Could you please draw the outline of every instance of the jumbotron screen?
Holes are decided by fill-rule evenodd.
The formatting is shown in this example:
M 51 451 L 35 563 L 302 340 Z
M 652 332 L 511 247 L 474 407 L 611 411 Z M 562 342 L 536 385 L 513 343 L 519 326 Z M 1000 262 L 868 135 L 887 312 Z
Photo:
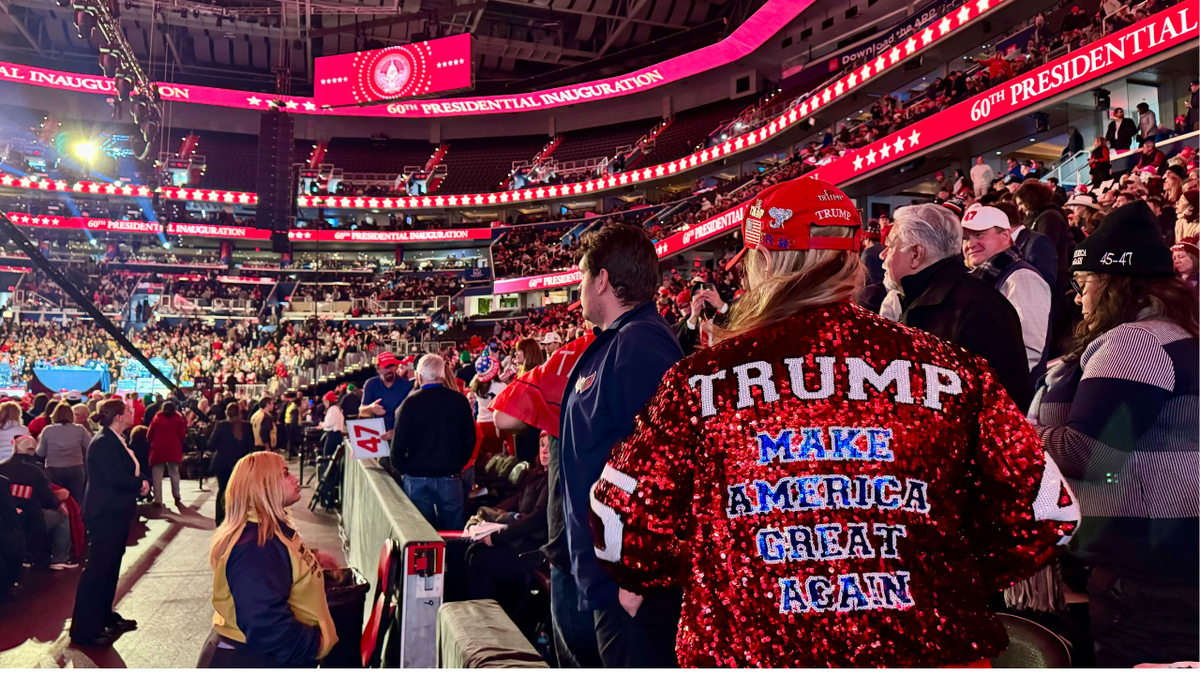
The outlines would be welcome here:
M 331 107 L 367 104 L 471 87 L 471 37 L 465 33 L 456 36 L 369 51 L 315 58 L 315 98 L 318 105 Z

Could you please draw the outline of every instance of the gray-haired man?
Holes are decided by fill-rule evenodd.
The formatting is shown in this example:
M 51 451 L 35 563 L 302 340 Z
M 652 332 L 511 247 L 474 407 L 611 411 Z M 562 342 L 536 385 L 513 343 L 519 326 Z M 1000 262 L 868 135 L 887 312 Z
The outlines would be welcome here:
M 962 258 L 962 227 L 957 217 L 942 206 L 925 204 L 897 209 L 894 224 L 881 255 L 884 262 L 885 283 L 902 291 L 900 323 L 920 329 L 961 346 L 984 358 L 996 372 L 998 380 L 1021 410 L 1027 410 L 1033 393 L 1019 316 L 1007 299 L 991 285 L 969 275 Z

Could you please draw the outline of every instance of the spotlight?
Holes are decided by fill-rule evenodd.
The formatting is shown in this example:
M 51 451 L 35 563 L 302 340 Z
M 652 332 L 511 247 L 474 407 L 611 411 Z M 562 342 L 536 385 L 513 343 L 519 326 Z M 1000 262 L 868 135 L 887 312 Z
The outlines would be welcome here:
M 94 16 L 86 10 L 80 9 L 76 9 L 74 13 L 74 20 L 77 27 L 77 34 L 79 39 L 84 40 L 90 39 L 95 27 Z
M 1097 110 L 1103 110 L 1108 109 L 1111 105 L 1110 96 L 1111 92 L 1105 89 L 1101 88 L 1093 92 L 1095 100 L 1095 106 Z
M 140 94 L 133 98 L 133 103 L 130 109 L 133 120 L 135 124 L 140 124 L 148 110 L 148 99 L 144 96 Z
M 120 64 L 119 53 L 117 45 L 111 43 L 107 43 L 99 48 L 98 64 L 106 77 L 113 78 Z
M 119 70 L 114 80 L 114 87 L 119 101 L 128 101 L 134 86 L 134 81 L 125 73 Z
M 76 144 L 73 149 L 76 156 L 80 159 L 89 163 L 93 161 L 97 154 L 97 147 L 95 143 L 90 141 L 83 141 Z

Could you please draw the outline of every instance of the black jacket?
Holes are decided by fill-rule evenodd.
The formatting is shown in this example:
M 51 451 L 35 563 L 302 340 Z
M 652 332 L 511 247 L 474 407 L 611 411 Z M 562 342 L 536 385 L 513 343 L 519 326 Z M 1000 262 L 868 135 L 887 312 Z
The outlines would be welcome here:
M 408 396 L 397 410 L 390 458 L 392 467 L 406 476 L 423 477 L 446 477 L 460 474 L 473 453 L 476 439 L 475 424 L 470 404 L 464 395 L 440 385 L 426 385 Z
M 1020 409 L 1026 411 L 1032 399 L 1033 391 L 1025 350 L 1019 316 L 1007 299 L 990 284 L 970 276 L 962 261 L 955 256 L 936 263 L 917 273 L 901 279 L 904 295 L 899 323 L 923 330 L 983 357 L 997 374 L 997 378 Z
M 1032 265 L 1052 289 L 1055 285 L 1058 277 L 1058 254 L 1054 243 L 1046 236 L 1026 227 L 1020 231 L 1014 240 L 1014 246 L 1022 259 Z
M 1136 124 L 1129 117 L 1123 117 L 1119 126 L 1116 119 L 1110 121 L 1106 134 L 1106 138 L 1111 148 L 1115 150 L 1125 151 L 1131 148 L 1133 138 L 1137 135 L 1138 131 Z
M 524 549 L 533 549 L 547 542 L 548 530 L 547 512 L 548 506 L 548 477 L 546 471 L 530 468 L 521 478 L 522 488 L 515 511 L 521 516 L 514 520 L 506 520 L 508 527 L 492 534 L 491 538 L 494 545 L 511 545 Z
M 13 485 L 24 485 L 32 487 L 32 495 L 31 500 L 43 509 L 53 510 L 58 508 L 58 501 L 53 493 L 50 481 L 44 470 L 36 460 L 27 455 L 14 454 L 10 459 L 0 465 L 0 475 L 10 480 Z
M 685 358 L 701 348 L 701 333 L 699 323 L 696 324 L 696 328 L 689 328 L 688 324 L 689 318 L 685 317 L 672 326 Z M 715 325 L 723 326 L 731 313 L 735 301 L 725 303 L 728 307 L 724 315 L 714 310 L 713 320 Z
M 114 521 L 126 523 L 132 520 L 136 511 L 136 501 L 142 486 L 142 480 L 135 472 L 135 462 L 122 440 L 110 428 L 104 428 L 92 438 L 87 455 L 88 480 L 82 512 L 86 524 L 104 521 Z
M 146 407 L 142 421 L 142 425 L 149 427 L 153 419 L 162 406 L 162 402 L 157 401 Z
M 1054 246 L 1057 257 L 1057 273 L 1053 282 L 1049 282 L 1055 292 L 1065 291 L 1069 287 L 1070 277 L 1070 264 L 1076 244 L 1065 216 L 1059 207 L 1051 205 L 1037 213 L 1026 217 L 1025 226 L 1029 229 L 1047 237 Z M 1035 263 L 1040 272 L 1041 267 Z
M 225 473 L 231 472 L 238 461 L 254 451 L 254 440 L 251 425 L 247 422 L 238 420 L 237 424 L 241 425 L 243 430 L 242 439 L 238 440 L 234 434 L 234 423 L 224 419 L 216 424 L 208 442 L 208 449 L 214 453 L 210 467 L 212 472 L 219 475 Z

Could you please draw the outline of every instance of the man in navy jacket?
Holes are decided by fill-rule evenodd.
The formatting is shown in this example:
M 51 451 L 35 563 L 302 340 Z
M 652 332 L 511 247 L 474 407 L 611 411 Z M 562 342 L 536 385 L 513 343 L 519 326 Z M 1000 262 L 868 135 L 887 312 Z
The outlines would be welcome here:
M 585 238 L 580 248 L 581 298 L 584 318 L 595 327 L 597 338 L 578 359 L 568 380 L 562 405 L 560 464 L 572 573 L 580 590 L 581 608 L 593 611 L 600 654 L 605 667 L 676 667 L 675 637 L 682 595 L 675 589 L 644 598 L 620 590 L 597 563 L 589 521 L 590 493 L 616 444 L 632 433 L 635 416 L 657 389 L 666 371 L 684 355 L 671 326 L 656 310 L 652 300 L 660 278 L 654 246 L 642 229 L 624 224 L 608 226 Z

